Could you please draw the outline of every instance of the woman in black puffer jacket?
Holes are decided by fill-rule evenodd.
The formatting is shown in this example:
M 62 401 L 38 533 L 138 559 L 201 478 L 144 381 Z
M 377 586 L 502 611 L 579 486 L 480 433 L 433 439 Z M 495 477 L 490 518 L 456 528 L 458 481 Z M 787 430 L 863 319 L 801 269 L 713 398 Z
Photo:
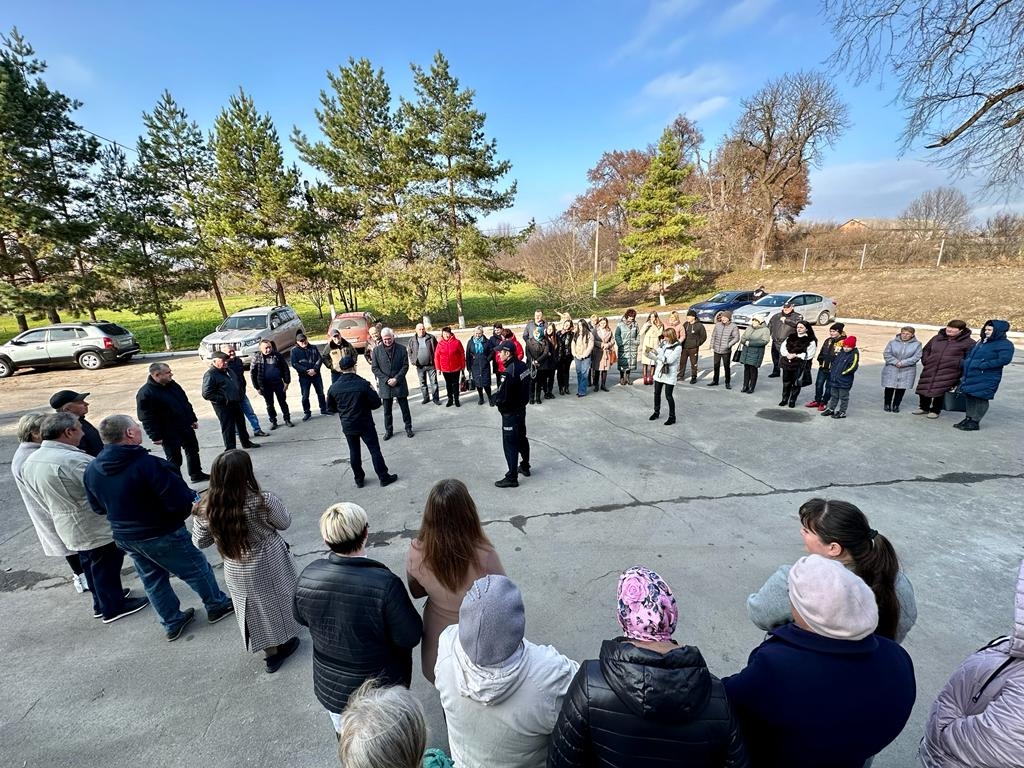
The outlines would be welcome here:
M 599 659 L 585 661 L 569 687 L 552 736 L 547 768 L 682 765 L 694 768 L 744 767 L 750 765 L 721 681 L 710 674 L 698 648 L 678 645 L 671 638 L 677 623 L 678 610 L 670 588 L 656 573 L 642 567 L 632 567 L 619 578 L 618 618 L 625 637 L 603 641 Z

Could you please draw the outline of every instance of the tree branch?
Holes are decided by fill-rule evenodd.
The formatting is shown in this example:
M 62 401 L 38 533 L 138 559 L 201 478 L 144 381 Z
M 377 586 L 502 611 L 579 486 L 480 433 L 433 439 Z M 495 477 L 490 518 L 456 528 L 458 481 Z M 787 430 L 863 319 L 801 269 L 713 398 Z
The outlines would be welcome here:
M 932 149 L 941 148 L 949 145 L 971 127 L 996 105 L 1019 93 L 1024 93 L 1024 82 L 1017 84 L 989 97 L 979 109 L 951 133 L 942 137 L 937 143 L 926 145 L 925 149 Z M 1011 127 L 1021 120 L 1019 114 L 1003 127 Z

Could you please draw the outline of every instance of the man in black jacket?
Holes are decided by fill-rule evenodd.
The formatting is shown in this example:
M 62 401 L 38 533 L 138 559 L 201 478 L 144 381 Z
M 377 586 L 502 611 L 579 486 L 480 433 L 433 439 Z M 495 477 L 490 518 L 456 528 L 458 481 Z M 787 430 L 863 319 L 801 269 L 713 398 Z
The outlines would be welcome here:
M 209 480 L 209 475 L 202 470 L 197 437 L 198 418 L 182 387 L 173 380 L 173 374 L 168 364 L 157 362 L 150 365 L 147 381 L 136 393 L 137 415 L 146 433 L 154 444 L 161 446 L 167 459 L 180 471 L 182 464 L 182 450 L 184 449 L 190 479 L 194 482 Z
M 143 430 L 129 415 L 113 415 L 100 422 L 100 431 L 106 445 L 97 458 L 88 465 L 84 477 L 85 490 L 90 504 L 96 512 L 108 518 L 116 545 L 130 555 L 152 605 L 158 613 L 168 641 L 176 641 L 194 618 L 195 608 L 183 611 L 168 578 L 173 574 L 184 581 L 202 598 L 210 623 L 215 623 L 233 613 L 233 603 L 220 588 L 206 558 L 192 543 L 190 534 L 184 524 L 200 497 L 183 480 L 178 470 L 166 460 L 153 456 L 141 446 Z
M 707 331 L 699 320 L 695 311 L 689 310 L 686 315 L 682 328 L 684 334 L 682 344 L 682 349 L 677 380 L 683 380 L 685 376 L 686 365 L 689 361 L 691 374 L 690 384 L 696 383 L 697 375 L 697 365 L 700 347 L 707 341 Z
M 290 361 L 292 367 L 296 372 L 300 385 L 301 405 L 304 413 L 303 421 L 308 421 L 311 417 L 311 409 L 309 395 L 310 386 L 315 390 L 321 415 L 327 415 L 327 411 L 321 375 L 321 369 L 323 362 L 319 349 L 314 345 L 310 344 L 305 334 L 299 333 L 296 337 L 296 346 L 291 350 Z
M 78 417 L 83 431 L 83 435 L 78 447 L 93 457 L 97 456 L 103 447 L 103 442 L 96 427 L 90 423 L 85 418 L 89 411 L 89 405 L 86 400 L 90 393 L 80 393 L 70 390 L 60 390 L 52 395 L 50 399 L 50 405 L 55 411 L 69 413 Z
M 516 358 L 515 345 L 510 341 L 504 341 L 498 348 L 497 354 L 502 360 L 504 367 L 504 374 L 495 396 L 494 401 L 502 420 L 502 442 L 508 470 L 503 478 L 495 482 L 495 486 L 501 488 L 518 487 L 518 474 L 530 477 L 530 449 L 526 428 L 526 406 L 529 400 L 532 380 L 527 364 Z M 521 455 L 522 461 L 516 466 Z
M 781 346 L 790 335 L 796 332 L 796 325 L 803 320 L 802 315 L 794 311 L 794 305 L 787 303 L 782 306 L 781 312 L 773 316 L 769 321 L 768 325 L 772 341 L 771 348 L 771 353 L 773 368 L 769 378 L 780 377 Z
M 271 431 L 278 429 L 277 415 L 274 404 L 275 396 L 281 409 L 284 423 L 289 427 L 294 426 L 290 419 L 290 412 L 286 397 L 286 391 L 290 383 L 290 371 L 282 356 L 271 341 L 264 341 L 260 343 L 259 353 L 253 356 L 250 370 L 251 380 L 254 387 L 264 398 L 271 425 Z
M 329 389 L 327 399 L 329 411 L 338 413 L 349 450 L 350 464 L 356 486 L 362 488 L 365 483 L 365 474 L 363 470 L 360 441 L 365 443 L 370 454 L 374 471 L 378 476 L 382 487 L 397 481 L 398 476 L 390 473 L 382 455 L 373 417 L 372 411 L 381 407 L 382 401 L 368 382 L 357 375 L 355 371 L 357 357 L 353 352 L 341 355 L 338 362 L 341 373 L 340 377 Z
M 225 450 L 235 449 L 236 445 L 236 431 L 244 448 L 258 448 L 259 444 L 252 442 L 247 431 L 241 403 L 244 391 L 241 381 L 228 366 L 228 355 L 220 351 L 212 353 L 211 366 L 204 375 L 202 387 L 202 397 L 211 403 L 219 420 Z

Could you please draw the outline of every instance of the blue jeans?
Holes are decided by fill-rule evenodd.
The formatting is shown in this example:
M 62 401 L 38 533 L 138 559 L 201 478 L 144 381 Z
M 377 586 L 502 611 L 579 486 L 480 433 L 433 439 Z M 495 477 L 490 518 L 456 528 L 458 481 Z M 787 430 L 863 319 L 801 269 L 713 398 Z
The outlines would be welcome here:
M 172 574 L 181 579 L 200 596 L 208 613 L 225 607 L 231 599 L 220 589 L 207 559 L 192 543 L 191 537 L 186 528 L 182 526 L 177 530 L 159 537 L 136 541 L 117 540 L 118 546 L 130 555 L 150 601 L 160 618 L 165 631 L 172 631 L 187 618 L 181 610 L 178 598 L 171 586 L 169 578 Z
M 829 370 L 819 367 L 816 377 L 815 384 L 815 395 L 814 400 L 820 404 L 827 404 L 830 399 Z
M 326 413 L 326 405 L 322 379 L 319 369 L 313 377 L 303 374 L 298 375 L 301 396 L 300 400 L 304 415 L 311 415 L 311 409 L 309 393 L 311 386 L 314 390 L 317 397 L 320 413 Z
M 578 388 L 577 394 L 580 396 L 585 396 L 588 388 L 588 378 L 591 366 L 591 358 L 575 359 L 575 365 Z
M 243 413 L 250 424 L 254 432 L 261 431 L 260 425 L 257 417 L 247 396 L 243 395 L 241 402 Z

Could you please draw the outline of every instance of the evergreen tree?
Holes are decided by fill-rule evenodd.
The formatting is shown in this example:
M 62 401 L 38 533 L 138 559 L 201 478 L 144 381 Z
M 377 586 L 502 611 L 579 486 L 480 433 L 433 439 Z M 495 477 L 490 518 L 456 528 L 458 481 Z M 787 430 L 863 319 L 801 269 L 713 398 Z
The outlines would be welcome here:
M 250 97 L 241 88 L 216 119 L 211 144 L 216 166 L 206 213 L 206 232 L 218 238 L 216 247 L 223 261 L 242 271 L 273 282 L 278 305 L 286 304 L 284 280 L 297 274 L 297 254 L 289 247 L 288 238 L 294 232 L 295 212 L 290 206 L 298 190 L 298 171 L 284 167 L 280 140 L 269 114 L 260 115 Z
M 96 205 L 101 227 L 98 242 L 104 261 L 101 271 L 106 278 L 112 304 L 127 308 L 139 314 L 151 314 L 157 317 L 164 337 L 165 349 L 172 349 L 172 339 L 167 323 L 167 314 L 181 307 L 176 300 L 200 284 L 194 271 L 182 265 L 178 239 L 182 234 L 164 197 L 162 182 L 141 164 L 129 165 L 123 150 L 112 144 L 101 153 Z
M 497 161 L 496 141 L 487 141 L 484 134 L 485 114 L 473 108 L 474 91 L 460 88 L 459 81 L 450 74 L 448 60 L 438 51 L 428 73 L 413 64 L 415 101 L 402 103 L 402 113 L 408 127 L 404 137 L 412 164 L 418 201 L 436 235 L 441 252 L 454 280 L 459 326 L 465 327 L 462 290 L 466 272 L 462 259 L 467 250 L 459 245 L 467 227 L 476 225 L 478 216 L 511 207 L 515 196 L 516 182 L 504 189 L 499 188 L 499 181 L 512 169 L 509 161 Z
M 160 185 L 162 194 L 173 214 L 173 224 L 179 231 L 183 258 L 188 258 L 203 272 L 216 298 L 222 317 L 228 316 L 220 288 L 218 276 L 224 266 L 220 261 L 211 236 L 207 232 L 209 217 L 207 209 L 214 170 L 213 156 L 200 128 L 175 101 L 169 91 L 165 91 L 151 113 L 142 113 L 147 135 L 139 141 L 140 162 L 146 175 Z
M 670 129 L 666 129 L 662 136 L 643 183 L 636 197 L 627 203 L 629 232 L 622 240 L 625 251 L 620 254 L 618 265 L 620 273 L 632 288 L 642 288 L 657 283 L 659 287 L 660 305 L 664 304 L 665 278 L 679 266 L 698 257 L 700 252 L 691 245 L 693 238 L 692 231 L 702 220 L 691 211 L 699 198 L 682 194 L 681 189 L 691 170 L 690 166 L 681 167 L 681 151 L 678 139 Z
M 26 314 L 46 314 L 51 322 L 60 322 L 58 307 L 87 308 L 94 318 L 95 296 L 98 286 L 85 245 L 95 228 L 90 216 L 92 188 L 89 172 L 98 154 L 98 142 L 73 121 L 72 114 L 82 104 L 57 91 L 51 90 L 42 78 L 47 66 L 14 28 L 8 36 L 0 36 L 0 175 L 0 271 L 6 279 L 0 286 L 0 308 L 14 313 L 22 330 L 27 328 Z

